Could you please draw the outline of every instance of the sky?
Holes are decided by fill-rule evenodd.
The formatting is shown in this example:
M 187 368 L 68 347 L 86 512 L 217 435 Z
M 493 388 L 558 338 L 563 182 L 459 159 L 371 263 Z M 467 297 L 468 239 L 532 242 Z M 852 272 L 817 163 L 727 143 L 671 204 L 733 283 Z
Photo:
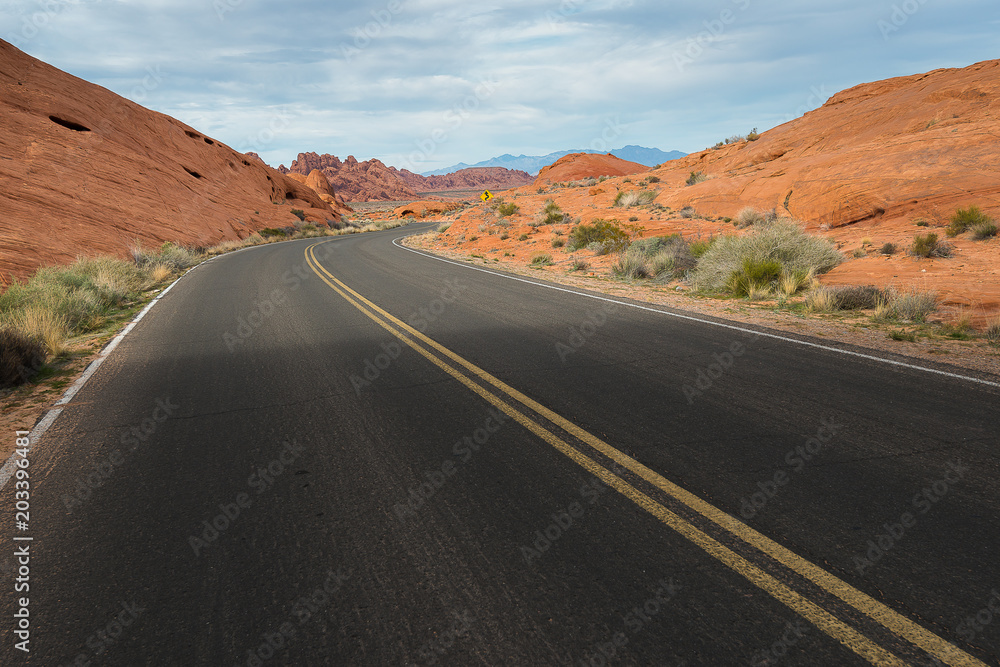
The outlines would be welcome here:
M 418 172 L 483 160 L 506 153 L 536 155 L 571 149 L 608 150 L 631 144 L 693 153 L 735 134 L 768 130 L 821 105 L 831 94 L 858 84 L 1000 57 L 1000 8 L 995 0 L 829 0 L 823 3 L 782 0 L 714 0 L 702 3 L 661 0 L 381 0 L 351 3 L 317 0 L 0 0 L 0 37 L 37 58 L 152 109 L 168 114 L 241 151 L 255 151 L 274 167 L 308 151 L 369 159 Z

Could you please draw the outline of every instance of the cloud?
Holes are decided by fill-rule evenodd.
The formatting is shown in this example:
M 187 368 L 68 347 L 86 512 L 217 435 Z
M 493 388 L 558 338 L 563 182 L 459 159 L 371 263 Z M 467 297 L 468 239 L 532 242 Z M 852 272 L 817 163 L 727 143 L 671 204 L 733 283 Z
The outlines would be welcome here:
M 0 19 L 0 35 L 36 57 L 125 96 L 176 117 L 237 148 L 251 145 L 271 163 L 288 162 L 300 151 L 314 150 L 402 164 L 418 153 L 436 131 L 448 135 L 419 161 L 421 170 L 481 160 L 503 153 L 544 152 L 590 146 L 612 120 L 620 125 L 618 142 L 694 151 L 755 126 L 763 131 L 821 103 L 826 95 L 858 83 L 990 59 L 997 11 L 987 0 L 871 2 L 852 0 L 810 5 L 784 0 L 724 0 L 714 3 L 667 3 L 650 0 L 517 0 L 471 4 L 462 0 L 394 0 L 275 3 L 258 0 L 13 0 Z M 152 89 L 142 85 L 151 69 L 163 74 Z M 476 95 L 485 82 L 496 82 L 490 95 Z M 271 128 L 280 116 L 280 132 Z

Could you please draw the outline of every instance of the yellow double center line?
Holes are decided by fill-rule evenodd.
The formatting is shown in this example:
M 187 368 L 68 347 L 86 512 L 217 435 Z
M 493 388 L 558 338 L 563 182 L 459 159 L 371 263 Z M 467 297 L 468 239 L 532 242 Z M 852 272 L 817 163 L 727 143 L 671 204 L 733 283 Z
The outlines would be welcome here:
M 314 253 L 315 244 L 305 250 L 307 263 L 321 279 L 349 303 L 401 341 L 488 402 L 505 413 L 560 452 L 684 537 L 810 622 L 825 633 L 875 665 L 906 665 L 904 661 L 697 527 L 647 495 L 528 416 L 534 413 L 657 488 L 738 539 L 762 552 L 895 634 L 951 666 L 986 666 L 981 661 L 845 582 L 794 553 L 728 514 L 682 488 L 451 351 L 376 305 L 349 287 L 320 265 Z M 483 384 L 493 387 L 498 393 L 486 390 Z

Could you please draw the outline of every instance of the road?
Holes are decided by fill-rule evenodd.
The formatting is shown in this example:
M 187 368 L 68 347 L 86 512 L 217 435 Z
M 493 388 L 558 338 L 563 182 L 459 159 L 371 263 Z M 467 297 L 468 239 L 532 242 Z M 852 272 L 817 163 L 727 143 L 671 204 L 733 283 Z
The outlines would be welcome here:
M 30 452 L 30 527 L 15 528 L 15 478 L 2 488 L 5 579 L 16 576 L 15 549 L 29 549 L 30 654 L 15 648 L 20 594 L 5 586 L 0 664 L 77 665 L 457 665 L 1000 664 L 1000 563 L 997 384 L 891 363 L 684 314 L 545 286 L 406 250 L 392 242 L 421 228 L 267 245 L 220 257 L 196 268 L 174 286 L 110 355 Z

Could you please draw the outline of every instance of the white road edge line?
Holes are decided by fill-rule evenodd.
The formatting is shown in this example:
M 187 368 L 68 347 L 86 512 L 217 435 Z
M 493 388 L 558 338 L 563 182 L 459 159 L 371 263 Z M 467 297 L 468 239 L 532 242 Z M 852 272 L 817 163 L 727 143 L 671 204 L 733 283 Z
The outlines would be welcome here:
M 398 243 L 401 238 L 393 240 L 393 245 L 416 254 L 450 264 L 504 278 L 545 288 L 646 311 L 657 313 L 677 318 L 764 337 L 841 354 L 862 358 L 868 360 L 977 383 L 993 387 L 1000 388 L 1000 383 L 932 368 L 925 367 L 862 353 L 795 339 L 788 337 L 754 330 L 730 324 L 726 324 L 705 319 L 625 302 L 611 298 L 599 296 L 508 275 L 440 257 L 404 246 Z
M 94 373 L 126 336 L 160 299 L 165 295 L 186 275 L 206 262 L 201 262 L 181 276 L 158 294 L 118 335 L 103 348 L 96 359 L 92 361 L 81 376 L 65 391 L 63 395 L 45 415 L 32 430 L 29 435 L 29 452 L 35 448 L 43 435 L 51 426 L 63 410 L 63 406 L 69 402 L 82 388 Z M 1 491 L 17 469 L 16 463 L 17 453 L 15 452 L 8 459 L 0 470 L 0 489 Z

